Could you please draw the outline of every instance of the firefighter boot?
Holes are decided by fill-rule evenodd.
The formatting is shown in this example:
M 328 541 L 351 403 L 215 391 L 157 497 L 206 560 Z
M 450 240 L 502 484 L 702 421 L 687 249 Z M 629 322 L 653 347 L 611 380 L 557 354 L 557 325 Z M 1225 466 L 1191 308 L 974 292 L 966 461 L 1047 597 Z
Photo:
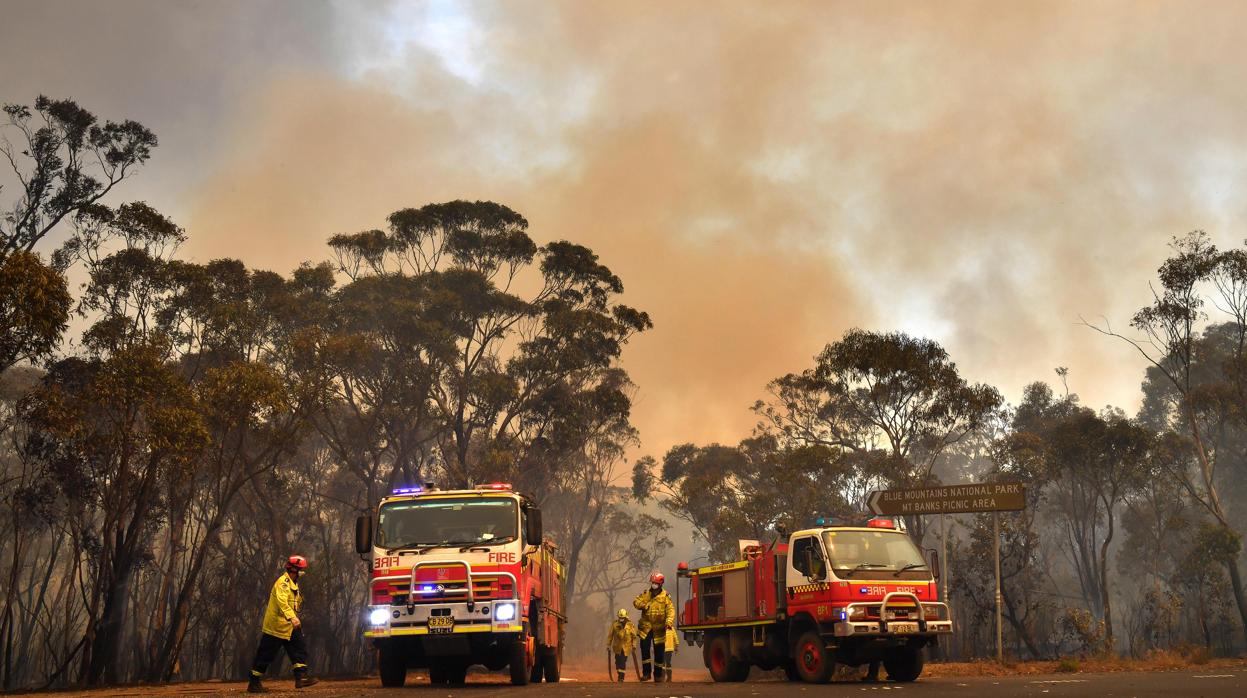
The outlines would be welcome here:
M 875 683 L 879 682 L 878 673 L 879 675 L 880 661 L 873 661 L 869 663 L 867 674 L 860 680 L 869 683 Z
M 664 680 L 664 671 L 662 666 L 656 666 L 653 675 L 655 683 L 662 683 Z
M 620 682 L 624 682 L 625 680 L 625 671 L 621 670 L 617 671 L 618 675 L 617 681 Z
M 267 693 L 268 689 L 263 686 L 261 682 L 261 677 L 252 674 L 247 689 L 248 693 Z
M 299 669 L 294 672 L 295 688 L 305 688 L 317 684 L 319 679 L 306 677 L 307 669 Z

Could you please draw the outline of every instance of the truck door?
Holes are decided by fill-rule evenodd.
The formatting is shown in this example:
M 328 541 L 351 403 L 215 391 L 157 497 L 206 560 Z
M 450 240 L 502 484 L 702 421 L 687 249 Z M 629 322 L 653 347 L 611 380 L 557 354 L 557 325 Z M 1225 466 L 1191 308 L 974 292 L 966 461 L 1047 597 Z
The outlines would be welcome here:
M 790 587 L 827 580 L 827 557 L 818 536 L 812 535 L 807 535 L 794 538 L 788 557 L 788 568 L 786 576 L 786 585 Z

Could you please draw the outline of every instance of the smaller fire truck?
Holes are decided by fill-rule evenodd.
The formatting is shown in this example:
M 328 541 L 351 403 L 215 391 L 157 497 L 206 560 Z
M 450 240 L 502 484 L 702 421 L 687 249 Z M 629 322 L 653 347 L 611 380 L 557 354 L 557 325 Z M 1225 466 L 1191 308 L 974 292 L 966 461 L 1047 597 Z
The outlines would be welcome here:
M 381 500 L 374 515 L 358 517 L 356 524 L 356 551 L 370 562 L 371 574 L 364 634 L 378 650 L 382 686 L 402 687 L 409 667 L 428 667 L 431 684 L 463 684 L 469 665 L 480 664 L 495 671 L 509 666 L 511 683 L 519 685 L 540 681 L 559 682 L 564 636 L 564 569 L 556 557 L 556 546 L 542 535 L 541 512 L 531 500 L 502 482 L 445 492 L 432 486 L 398 488 Z
M 922 649 L 953 629 L 948 607 L 937 599 L 938 558 L 934 551 L 929 562 L 892 519 L 874 518 L 859 526 L 820 526 L 792 533 L 786 541 L 763 545 L 755 541 L 740 541 L 740 561 L 692 569 L 681 562 L 677 574 L 688 581 L 690 596 L 680 612 L 680 629 L 689 643 L 703 646 L 703 659 L 714 681 L 745 681 L 753 665 L 766 670 L 782 667 L 789 679 L 817 683 L 829 682 L 837 663 L 856 666 L 880 660 L 892 681 L 916 681 L 924 667 Z

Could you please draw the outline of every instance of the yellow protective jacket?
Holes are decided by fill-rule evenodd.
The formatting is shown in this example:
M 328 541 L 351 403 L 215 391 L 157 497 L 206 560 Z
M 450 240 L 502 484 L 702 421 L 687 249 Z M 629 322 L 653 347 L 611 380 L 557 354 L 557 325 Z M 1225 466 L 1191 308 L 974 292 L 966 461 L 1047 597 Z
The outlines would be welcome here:
M 628 619 L 612 622 L 608 630 L 607 640 L 608 646 L 614 654 L 620 653 L 629 654 L 634 648 L 637 636 L 636 629 Z
M 639 637 L 643 638 L 648 636 L 652 628 L 658 628 L 660 632 L 673 629 L 665 634 L 665 639 L 670 640 L 674 639 L 675 612 L 674 603 L 665 590 L 660 590 L 657 594 L 653 594 L 648 589 L 636 597 L 634 601 L 634 607 L 643 611 L 642 618 L 638 624 Z
M 291 620 L 296 617 L 301 607 L 302 603 L 297 584 L 288 574 L 284 573 L 274 584 L 270 594 L 264 618 L 262 630 L 266 634 L 289 640 L 293 631 Z

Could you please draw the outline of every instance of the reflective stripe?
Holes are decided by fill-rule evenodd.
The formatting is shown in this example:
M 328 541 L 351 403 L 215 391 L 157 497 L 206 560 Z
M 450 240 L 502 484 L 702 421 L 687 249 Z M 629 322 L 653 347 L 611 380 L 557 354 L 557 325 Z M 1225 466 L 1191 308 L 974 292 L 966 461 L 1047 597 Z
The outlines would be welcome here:
M 307 666 L 306 664 L 302 663 L 296 663 L 292 664 L 292 669 L 306 668 Z
M 263 673 L 255 670 L 253 670 L 255 669 L 251 670 L 251 675 L 258 678 L 263 676 Z

